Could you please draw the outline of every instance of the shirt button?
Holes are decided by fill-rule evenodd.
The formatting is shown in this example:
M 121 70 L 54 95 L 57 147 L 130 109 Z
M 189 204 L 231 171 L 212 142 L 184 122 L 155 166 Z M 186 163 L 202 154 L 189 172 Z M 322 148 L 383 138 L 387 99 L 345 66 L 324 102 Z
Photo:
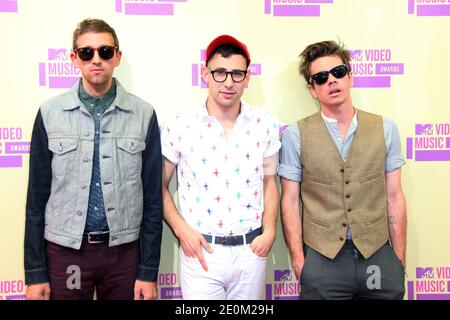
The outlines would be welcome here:
M 99 113 L 96 114 L 98 118 L 99 117 L 102 115 Z
M 96 207 L 94 207 L 94 211 L 98 211 L 98 208 Z
M 94 184 L 98 187 L 99 187 L 99 183 Z

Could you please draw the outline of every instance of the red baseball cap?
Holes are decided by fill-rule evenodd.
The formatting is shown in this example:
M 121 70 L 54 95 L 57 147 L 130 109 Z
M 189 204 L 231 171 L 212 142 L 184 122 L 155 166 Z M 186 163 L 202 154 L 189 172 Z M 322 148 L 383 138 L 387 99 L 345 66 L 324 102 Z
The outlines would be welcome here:
M 205 62 L 206 62 L 210 59 L 211 55 L 214 51 L 216 49 L 220 46 L 225 45 L 232 45 L 237 47 L 241 49 L 245 54 L 247 60 L 249 65 L 251 60 L 250 55 L 246 45 L 235 38 L 229 35 L 221 35 L 214 39 L 208 46 L 206 50 L 206 58 Z

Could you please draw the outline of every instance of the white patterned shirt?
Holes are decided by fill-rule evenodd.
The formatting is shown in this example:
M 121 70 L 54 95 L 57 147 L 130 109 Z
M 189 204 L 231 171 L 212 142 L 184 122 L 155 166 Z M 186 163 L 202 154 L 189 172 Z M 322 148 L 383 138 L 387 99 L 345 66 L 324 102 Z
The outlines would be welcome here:
M 241 111 L 228 138 L 222 126 L 215 117 L 209 116 L 205 105 L 196 112 L 179 115 L 161 127 L 162 154 L 177 167 L 179 210 L 186 222 L 201 233 L 222 236 L 238 235 L 245 234 L 261 226 L 264 207 L 263 181 L 265 172 L 263 166 L 264 160 L 278 154 L 281 144 L 279 140 L 279 122 L 269 114 L 241 102 Z M 275 174 L 277 168 L 275 167 L 270 174 Z

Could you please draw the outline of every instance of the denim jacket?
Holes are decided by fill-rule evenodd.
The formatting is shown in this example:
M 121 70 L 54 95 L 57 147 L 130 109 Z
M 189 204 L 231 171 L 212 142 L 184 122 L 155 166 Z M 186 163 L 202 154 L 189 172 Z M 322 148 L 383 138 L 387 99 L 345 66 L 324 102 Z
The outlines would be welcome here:
M 44 239 L 63 246 L 76 249 L 80 248 L 86 223 L 94 146 L 94 120 L 78 97 L 79 80 L 69 91 L 46 102 L 40 107 L 33 129 L 30 154 L 30 172 L 27 199 L 25 241 L 25 280 L 26 284 L 48 282 L 48 273 Z M 115 246 L 140 239 L 140 262 L 138 268 L 138 279 L 148 281 L 156 281 L 159 264 L 162 229 L 162 160 L 158 122 L 152 106 L 139 98 L 126 92 L 116 79 L 116 98 L 102 116 L 100 126 L 100 167 L 106 216 L 110 232 L 109 246 Z

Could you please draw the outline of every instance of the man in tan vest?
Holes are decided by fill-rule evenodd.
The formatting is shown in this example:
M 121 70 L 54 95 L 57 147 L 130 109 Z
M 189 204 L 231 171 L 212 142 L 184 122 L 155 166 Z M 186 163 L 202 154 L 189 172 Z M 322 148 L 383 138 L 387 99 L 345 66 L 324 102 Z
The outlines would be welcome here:
M 310 45 L 301 53 L 299 70 L 307 82 L 310 94 L 320 103 L 320 111 L 288 127 L 283 136 L 279 171 L 282 187 L 281 207 L 285 239 L 289 249 L 295 273 L 301 284 L 301 298 L 306 299 L 402 299 L 404 294 L 404 275 L 406 256 L 406 204 L 401 185 L 401 166 L 405 164 L 402 154 L 398 129 L 392 120 L 354 108 L 350 92 L 353 82 L 348 51 L 341 45 L 333 41 L 325 41 Z M 302 211 L 300 215 L 300 198 Z

